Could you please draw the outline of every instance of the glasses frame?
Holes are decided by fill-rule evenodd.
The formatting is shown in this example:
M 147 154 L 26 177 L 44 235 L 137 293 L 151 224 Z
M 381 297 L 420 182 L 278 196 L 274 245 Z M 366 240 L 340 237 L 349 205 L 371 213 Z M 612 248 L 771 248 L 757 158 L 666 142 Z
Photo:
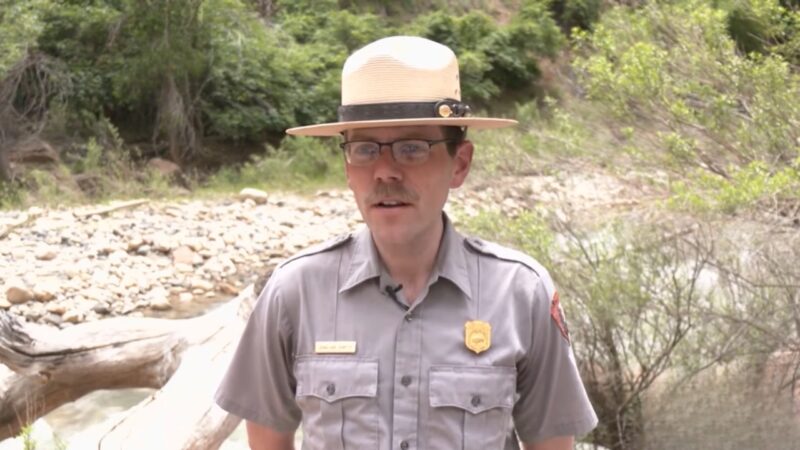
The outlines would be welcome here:
M 367 140 L 358 140 L 341 142 L 339 145 L 343 152 L 347 163 L 354 166 L 369 166 L 379 159 L 384 147 L 389 147 L 393 160 L 399 164 L 412 166 L 422 164 L 428 160 L 433 149 L 433 146 L 442 143 L 455 143 L 460 141 L 453 139 L 444 139 L 432 140 L 412 138 L 405 138 L 387 142 L 382 142 Z M 400 160 L 397 155 L 400 151 L 400 147 L 395 145 L 397 144 L 410 141 L 415 142 L 425 142 L 428 146 L 428 150 L 424 158 L 411 163 L 405 162 Z M 350 158 L 350 154 L 347 150 L 347 145 L 355 143 L 369 143 L 378 145 L 378 150 L 374 155 L 373 159 L 365 163 L 353 163 Z

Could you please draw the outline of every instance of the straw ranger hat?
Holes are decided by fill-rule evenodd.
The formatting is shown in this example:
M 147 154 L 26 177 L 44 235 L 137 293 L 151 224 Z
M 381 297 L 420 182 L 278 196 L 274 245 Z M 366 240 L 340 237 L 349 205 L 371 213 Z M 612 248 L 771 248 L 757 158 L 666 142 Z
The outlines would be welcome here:
M 394 36 L 375 41 L 355 52 L 346 60 L 342 71 L 341 104 L 338 110 L 338 122 L 296 127 L 287 130 L 287 134 L 309 136 L 334 136 L 350 129 L 395 126 L 436 125 L 478 128 L 499 128 L 515 125 L 516 121 L 508 119 L 469 117 L 470 107 L 461 101 L 458 62 L 452 50 L 445 46 L 425 38 L 406 36 Z

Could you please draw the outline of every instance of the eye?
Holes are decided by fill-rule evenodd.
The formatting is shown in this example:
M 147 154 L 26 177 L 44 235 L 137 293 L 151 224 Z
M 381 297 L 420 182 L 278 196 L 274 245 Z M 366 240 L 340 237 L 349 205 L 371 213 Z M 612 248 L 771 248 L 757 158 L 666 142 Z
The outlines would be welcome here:
M 370 142 L 365 142 L 353 142 L 349 144 L 349 150 L 352 155 L 360 158 L 363 157 L 369 158 L 370 157 L 377 152 L 377 144 Z
M 397 158 L 408 161 L 418 160 L 426 157 L 429 150 L 429 146 L 427 142 L 420 140 L 406 140 L 402 141 L 396 141 L 394 144 L 394 151 Z

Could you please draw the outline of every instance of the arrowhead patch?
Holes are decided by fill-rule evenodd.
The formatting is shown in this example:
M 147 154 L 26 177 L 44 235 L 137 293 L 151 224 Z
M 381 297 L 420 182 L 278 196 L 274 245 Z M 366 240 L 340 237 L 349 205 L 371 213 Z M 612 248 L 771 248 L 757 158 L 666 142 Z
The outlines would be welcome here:
M 569 344 L 570 341 L 569 336 L 569 332 L 564 314 L 559 301 L 559 295 L 556 290 L 551 301 L 550 311 L 550 315 L 555 324 L 558 328 L 562 336 L 566 339 Z

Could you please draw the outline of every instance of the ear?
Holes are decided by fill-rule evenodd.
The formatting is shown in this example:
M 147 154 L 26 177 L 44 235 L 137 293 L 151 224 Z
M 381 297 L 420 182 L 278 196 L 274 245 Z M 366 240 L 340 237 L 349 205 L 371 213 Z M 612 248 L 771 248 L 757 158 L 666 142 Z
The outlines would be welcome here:
M 470 170 L 473 155 L 474 147 L 471 141 L 465 140 L 459 144 L 453 157 L 453 170 L 450 182 L 450 188 L 457 188 L 461 186 L 465 180 Z

